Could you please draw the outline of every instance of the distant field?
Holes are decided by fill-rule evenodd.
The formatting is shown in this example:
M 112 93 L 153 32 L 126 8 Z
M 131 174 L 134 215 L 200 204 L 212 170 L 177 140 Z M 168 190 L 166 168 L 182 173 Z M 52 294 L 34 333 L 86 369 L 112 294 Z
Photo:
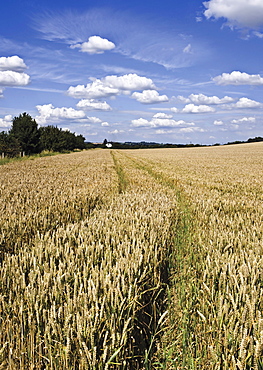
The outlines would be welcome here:
M 263 143 L 200 148 L 125 150 L 93 150 L 6 164 L 0 167 L 0 369 L 16 370 L 73 369 L 209 369 L 227 370 L 263 369 L 263 319 L 262 315 L 263 263 L 263 182 L 262 173 Z

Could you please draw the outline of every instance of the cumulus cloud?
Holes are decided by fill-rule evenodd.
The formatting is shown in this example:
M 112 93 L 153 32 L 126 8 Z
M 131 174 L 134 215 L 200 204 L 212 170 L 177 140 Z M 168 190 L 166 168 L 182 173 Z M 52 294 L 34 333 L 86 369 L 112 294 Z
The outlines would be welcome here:
M 173 113 L 178 113 L 179 110 L 177 109 L 179 108 L 173 107 L 170 109 Z
M 234 124 L 245 123 L 253 123 L 257 120 L 256 119 L 255 117 L 242 117 L 244 118 L 236 119 L 235 119 L 230 122 Z
M 227 19 L 229 25 L 234 26 L 242 27 L 246 27 L 254 29 L 262 25 L 263 25 L 263 4 L 262 0 L 211 0 L 204 3 L 205 7 L 207 8 L 204 13 L 207 19 L 213 18 L 217 19 L 221 17 Z
M 219 126 L 224 124 L 222 120 L 215 120 L 213 124 Z
M 137 119 L 133 120 L 132 121 L 132 126 L 137 127 L 147 127 L 151 126 L 150 123 L 151 122 L 147 120 L 142 118 Z
M 90 54 L 101 54 L 105 52 L 106 51 L 111 50 L 115 48 L 115 44 L 107 39 L 103 38 L 99 36 L 90 36 L 87 42 L 77 44 L 69 46 L 73 49 L 75 48 L 79 48 L 81 52 L 86 52 Z
M 215 96 L 207 96 L 203 94 L 192 94 L 189 96 L 190 102 L 191 100 L 194 104 L 203 105 L 201 104 L 210 105 L 216 105 L 233 102 L 234 100 L 233 98 L 226 96 L 220 99 L 219 97 Z
M 13 119 L 12 115 L 8 115 L 4 116 L 4 118 L 0 118 L 0 127 L 4 128 L 8 128 L 11 127 L 12 123 L 12 119 Z
M 122 76 L 118 76 L 114 75 L 108 76 L 102 79 L 96 79 L 91 83 L 87 84 L 86 86 L 82 85 L 77 85 L 76 87 L 70 86 L 67 92 L 71 97 L 78 98 L 97 99 L 99 98 L 115 96 L 121 93 L 129 92 L 133 90 L 137 90 L 154 89 L 156 88 L 152 80 L 148 78 L 140 76 L 136 74 L 127 74 Z
M 259 74 L 255 75 L 250 75 L 244 72 L 236 71 L 231 72 L 233 73 L 223 73 L 222 75 L 214 77 L 212 80 L 217 84 L 220 85 L 263 85 L 263 78 Z
M 23 72 L 27 67 L 23 60 L 19 57 L 15 55 L 10 57 L 0 57 L 0 98 L 3 97 L 3 91 L 4 91 L 3 87 L 24 86 L 28 85 L 30 81 L 30 76 Z
M 94 124 L 100 123 L 103 121 L 97 117 L 87 117 L 87 121 Z
M 156 118 L 169 119 L 173 117 L 174 116 L 161 112 L 159 113 L 157 113 L 152 117 Z
M 13 71 L 8 71 L 10 70 L 6 71 L 0 71 L 0 86 L 23 86 L 28 85 L 30 81 L 30 76 L 25 73 L 21 73 Z
M 99 101 L 94 99 L 83 99 L 79 101 L 76 106 L 81 109 L 86 110 L 95 110 L 108 111 L 112 110 L 112 109 L 108 103 L 104 101 L 104 102 Z
M 0 57 L 0 71 L 8 71 L 23 72 L 27 67 L 23 60 L 19 57 L 15 55 L 16 56 L 6 57 Z
M 87 84 L 86 86 L 82 85 L 78 85 L 74 87 L 72 86 L 71 85 L 67 91 L 67 94 L 75 98 L 80 98 L 95 99 L 109 97 L 119 94 L 119 90 L 115 88 L 110 87 L 104 84 L 101 80 L 97 79 L 91 83 Z
M 180 95 L 176 97 L 178 98 L 177 99 L 178 101 L 187 104 L 185 103 L 189 103 L 192 101 L 188 98 L 184 98 L 186 97 Z
M 35 117 L 37 123 L 41 124 L 45 124 L 49 122 L 57 122 L 65 120 L 78 120 L 83 119 L 86 117 L 84 111 L 76 110 L 72 108 L 66 108 L 64 107 L 60 108 L 56 108 L 51 104 L 47 104 L 45 105 L 37 105 L 36 107 L 39 113 L 39 116 Z
M 179 127 L 194 126 L 194 123 L 189 123 L 182 120 L 177 121 L 173 120 L 171 116 L 163 113 L 158 113 L 153 116 L 151 120 L 146 120 L 148 119 L 141 118 L 134 120 L 132 120 L 132 126 L 135 127 L 148 127 L 152 128 L 165 127 Z
M 157 103 L 166 102 L 169 100 L 167 96 L 165 95 L 159 95 L 159 93 L 155 90 L 145 90 L 141 93 L 137 92 L 135 92 L 132 94 L 132 98 L 136 99 L 139 102 L 145 104 L 152 104 Z
M 182 96 L 177 96 L 177 100 L 183 103 L 191 103 L 191 102 L 198 105 L 217 105 L 222 104 L 229 103 L 234 101 L 234 99 L 228 96 L 226 96 L 222 98 L 220 98 L 216 96 L 207 96 L 203 94 L 191 94 L 186 98 Z
M 120 89 L 121 90 L 128 90 L 126 91 L 139 90 L 156 89 L 156 88 L 152 80 L 143 76 L 139 76 L 135 73 L 132 73 L 121 76 L 112 75 L 110 76 L 106 76 L 103 80 L 104 83 L 109 86 Z
M 252 100 L 248 98 L 242 97 L 244 98 L 240 98 L 234 105 L 234 107 L 239 108 L 258 108 L 262 107 L 262 103 Z
M 209 106 L 205 105 L 200 105 L 188 104 L 183 108 L 182 113 L 210 113 L 215 112 L 215 109 Z

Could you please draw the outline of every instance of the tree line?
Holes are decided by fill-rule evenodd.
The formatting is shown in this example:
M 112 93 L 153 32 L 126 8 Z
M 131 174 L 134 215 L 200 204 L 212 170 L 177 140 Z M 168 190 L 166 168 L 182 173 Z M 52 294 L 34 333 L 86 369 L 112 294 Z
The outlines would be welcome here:
M 39 153 L 45 150 L 58 152 L 67 151 L 71 151 L 75 149 L 86 149 L 85 138 L 81 135 L 77 135 L 69 131 L 65 131 L 55 126 L 50 125 L 45 127 L 39 127 L 36 121 L 28 113 L 23 113 L 13 119 L 11 129 L 7 132 L 4 131 L 0 132 L 0 153 L 3 153 L 8 156 L 12 157 L 17 156 L 21 153 L 28 155 L 32 154 Z

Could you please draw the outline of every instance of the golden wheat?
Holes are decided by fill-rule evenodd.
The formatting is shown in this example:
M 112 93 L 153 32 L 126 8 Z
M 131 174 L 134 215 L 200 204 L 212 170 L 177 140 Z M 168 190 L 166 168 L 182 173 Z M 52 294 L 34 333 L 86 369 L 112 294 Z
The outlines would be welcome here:
M 174 344 L 174 354 L 178 359 L 172 363 L 175 368 L 200 369 L 263 369 L 262 353 L 263 325 L 262 316 L 263 292 L 262 288 L 263 218 L 263 180 L 261 175 L 263 152 L 263 143 L 221 147 L 127 152 L 128 155 L 150 167 L 152 172 L 162 177 L 163 181 L 172 180 L 178 185 L 190 204 L 193 225 L 191 239 L 186 251 L 191 258 L 177 261 L 185 267 L 175 266 L 175 288 L 171 310 L 175 312 L 173 318 L 176 322 Z M 184 291 L 181 292 L 181 278 L 185 281 Z M 177 314 L 183 310 L 187 310 L 184 315 Z M 182 341 L 177 339 L 183 334 Z
M 118 192 L 117 174 L 109 151 L 93 151 L 12 164 L 1 168 L 4 174 L 1 194 L 6 212 L 2 214 L 2 260 L 0 277 L 1 285 L 0 307 L 1 319 L 0 341 L 2 348 L 0 366 L 9 369 L 79 369 L 142 368 L 144 363 L 150 367 L 151 353 L 155 347 L 154 339 L 162 324 L 164 311 L 163 299 L 166 286 L 163 276 L 171 234 L 171 221 L 175 211 L 174 199 L 157 184 L 148 189 L 148 178 L 138 170 L 131 168 L 129 174 L 132 178 L 126 192 Z
M 120 151 L 97 150 L 12 163 L 0 167 L 1 223 L 0 243 L 1 247 L 0 294 L 0 369 L 192 369 L 219 369 L 225 370 L 262 369 L 263 334 L 262 289 L 263 180 L 261 176 L 263 145 L 259 143 L 231 146 L 203 148 Z

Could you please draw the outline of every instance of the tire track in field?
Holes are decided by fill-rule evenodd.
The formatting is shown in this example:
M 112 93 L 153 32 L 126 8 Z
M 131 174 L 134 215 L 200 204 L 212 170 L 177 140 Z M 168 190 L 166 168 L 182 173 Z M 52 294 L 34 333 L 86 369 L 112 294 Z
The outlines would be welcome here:
M 137 168 L 143 171 L 152 177 L 158 183 L 173 190 L 178 202 L 178 212 L 173 220 L 171 220 L 171 227 L 174 234 L 170 253 L 169 254 L 170 259 L 167 263 L 168 280 L 170 281 L 169 288 L 171 297 L 167 307 L 170 312 L 170 319 L 169 326 L 164 334 L 163 339 L 167 347 L 161 352 L 161 357 L 165 359 L 165 363 L 168 368 L 179 368 L 188 368 L 189 364 L 194 358 L 194 349 L 197 345 L 198 339 L 193 336 L 197 313 L 198 291 L 196 287 L 196 276 L 202 268 L 202 262 L 196 250 L 194 242 L 194 218 L 192 214 L 192 209 L 190 201 L 184 193 L 183 189 L 178 180 L 173 178 L 158 170 L 155 162 L 146 159 L 136 158 L 126 154 L 117 152 L 131 162 Z
M 126 191 L 128 184 L 128 179 L 119 161 L 113 151 L 110 152 L 114 163 L 115 170 L 117 174 L 118 178 L 118 190 L 119 194 L 120 194 Z
M 174 225 L 173 221 L 176 217 L 176 209 L 171 208 L 169 216 L 171 225 L 167 231 L 165 252 L 159 266 L 160 270 L 160 285 L 155 286 L 151 280 L 150 276 L 148 276 L 148 289 L 142 293 L 139 299 L 140 308 L 136 311 L 136 316 L 134 321 L 135 325 L 132 331 L 134 353 L 138 359 L 138 363 L 140 363 L 140 369 L 148 370 L 153 369 L 154 362 L 161 364 L 163 361 L 158 359 L 157 349 L 161 336 L 165 329 L 165 325 L 167 310 L 167 298 L 168 294 L 167 289 L 170 282 L 170 258 L 171 248 L 173 243 Z M 153 192 L 156 187 L 161 193 L 161 189 L 156 180 L 143 168 L 137 164 L 134 160 L 120 152 L 111 150 L 111 153 L 118 178 L 119 197 L 128 196 L 131 191 L 131 198 L 137 189 L 141 192 L 146 185 L 145 191 L 146 197 L 152 183 Z M 136 172 L 140 173 L 139 179 L 142 175 L 144 180 L 142 184 L 136 179 Z

